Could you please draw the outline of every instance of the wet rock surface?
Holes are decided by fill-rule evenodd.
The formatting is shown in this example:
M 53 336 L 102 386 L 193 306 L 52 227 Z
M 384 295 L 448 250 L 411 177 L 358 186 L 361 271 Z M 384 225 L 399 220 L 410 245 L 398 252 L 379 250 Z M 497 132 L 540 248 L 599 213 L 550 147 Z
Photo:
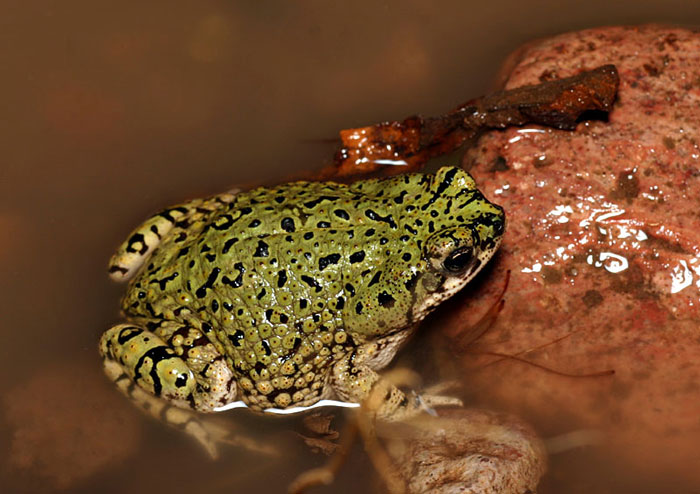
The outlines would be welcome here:
M 607 119 L 582 121 L 573 132 L 533 126 L 488 132 L 464 160 L 487 197 L 506 208 L 508 225 L 500 253 L 479 286 L 470 287 L 453 304 L 448 328 L 465 328 L 478 319 L 498 296 L 508 269 L 511 273 L 505 306 L 488 332 L 473 345 L 474 354 L 462 358 L 463 368 L 473 373 L 470 386 L 485 406 L 508 409 L 522 415 L 547 436 L 586 426 L 602 431 L 603 447 L 609 456 L 644 473 L 673 473 L 700 483 L 700 473 L 691 466 L 700 464 L 700 423 L 698 413 L 700 398 L 700 95 L 700 34 L 684 29 L 646 26 L 601 28 L 567 34 L 528 45 L 513 57 L 504 87 L 509 88 L 567 76 L 604 64 L 616 64 L 620 77 L 618 99 Z M 513 355 L 553 370 L 577 376 L 612 369 L 615 375 L 599 377 L 569 377 L 512 359 L 503 359 L 487 352 Z

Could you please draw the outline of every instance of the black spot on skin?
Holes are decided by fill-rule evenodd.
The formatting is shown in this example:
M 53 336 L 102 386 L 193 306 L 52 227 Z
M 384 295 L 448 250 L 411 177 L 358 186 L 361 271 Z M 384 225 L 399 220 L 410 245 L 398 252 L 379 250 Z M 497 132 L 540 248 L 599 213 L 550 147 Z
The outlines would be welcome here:
M 376 233 L 375 229 L 371 228 L 365 232 L 365 236 L 368 237 L 372 236 Z
M 348 282 L 345 286 L 345 290 L 349 293 L 350 297 L 354 297 L 356 292 L 354 286 L 349 283 Z
M 336 209 L 335 211 L 334 209 L 334 214 L 338 217 L 345 220 L 349 220 L 350 218 L 349 213 L 348 215 L 347 211 L 340 209 Z
M 308 305 L 308 300 L 306 299 L 300 299 L 299 301 L 299 305 L 301 309 L 305 309 Z
M 159 280 L 151 280 L 149 284 L 153 284 L 158 283 L 161 290 L 165 290 L 166 286 L 169 281 L 173 281 L 175 279 L 179 276 L 179 272 L 174 272 L 173 274 L 167 277 L 163 278 Z M 140 293 L 144 293 L 140 291 L 139 296 L 139 298 L 141 298 Z
M 268 257 L 269 255 L 269 248 L 268 244 L 259 239 L 257 247 L 253 255 L 253 257 Z
M 187 375 L 185 374 L 181 374 L 176 378 L 175 382 L 175 386 L 179 388 L 183 387 L 186 385 L 187 381 Z
M 218 276 L 220 272 L 220 268 L 216 268 L 212 269 L 205 283 L 196 290 L 195 294 L 198 298 L 202 298 L 206 295 L 206 291 L 212 287 Z
M 408 291 L 413 291 L 417 283 L 417 282 L 421 275 L 420 273 L 413 273 L 413 274 L 409 280 L 405 282 L 405 286 Z
M 267 309 L 265 312 L 265 316 L 266 320 L 270 321 L 272 316 L 274 312 L 272 309 Z
M 286 324 L 287 323 L 289 319 L 287 315 L 283 313 L 280 313 L 279 315 L 279 319 L 282 324 Z
M 260 226 L 261 222 L 259 219 L 255 219 L 249 223 L 248 227 L 251 228 L 255 228 L 259 226 Z
M 287 281 L 287 277 L 286 270 L 282 270 L 278 272 L 277 286 L 280 288 L 284 286 Z
M 407 193 L 407 191 L 406 190 L 402 190 L 400 194 L 393 199 L 396 204 L 402 204 L 403 202 L 404 197 Z
M 336 304 L 336 309 L 338 310 L 342 310 L 344 307 L 345 303 L 345 299 L 341 296 L 340 295 L 337 299 Z
M 218 311 L 219 309 L 219 305 L 218 301 L 214 299 L 211 303 L 211 309 L 214 313 Z
M 457 167 L 448 171 L 436 190 L 430 200 L 421 207 L 421 210 L 424 211 L 428 209 L 442 194 L 451 184 L 454 178 L 458 171 Z
M 281 228 L 285 231 L 289 233 L 291 233 L 295 232 L 295 225 L 294 220 L 290 217 L 285 217 L 281 222 Z
M 306 275 L 302 275 L 300 279 L 310 287 L 315 288 L 315 292 L 320 292 L 322 289 L 318 282 L 315 279 L 311 277 Z
M 225 301 L 222 304 L 224 308 L 225 309 L 230 312 L 232 310 L 233 306 L 229 303 Z
M 416 235 L 418 234 L 417 230 L 413 229 L 410 225 L 405 225 L 404 228 L 406 230 L 410 233 L 414 235 Z
M 149 374 L 153 383 L 153 394 L 156 396 L 160 396 L 162 389 L 162 384 L 158 372 L 158 365 L 161 361 L 179 357 L 175 354 L 173 350 L 166 346 L 162 345 L 150 349 L 142 355 L 134 369 L 134 382 L 136 382 L 142 378 L 141 370 L 147 359 L 151 359 L 152 365 Z
M 274 200 L 279 204 L 281 204 L 285 201 L 285 197 L 283 196 L 275 196 Z
M 316 313 L 312 315 L 312 320 L 316 323 L 318 323 L 320 320 L 320 315 Z
M 236 330 L 236 332 L 232 335 L 228 335 L 228 337 L 229 341 L 234 345 L 232 346 L 240 347 L 245 335 L 243 331 L 241 330 Z
M 118 272 L 124 274 L 128 273 L 128 269 L 125 268 L 117 265 L 112 265 L 109 269 L 108 273 L 113 273 Z
M 204 333 L 208 333 L 212 331 L 212 326 L 209 324 L 205 322 L 203 322 L 201 326 L 202 330 Z
M 377 271 L 379 272 L 376 272 L 370 281 L 368 285 L 369 286 L 371 286 L 379 282 L 381 277 L 382 271 Z
M 330 228 L 331 224 L 329 222 L 325 221 L 320 221 L 317 223 L 317 227 L 320 228 Z
M 244 309 L 240 308 L 239 308 L 237 312 L 238 317 L 239 316 L 242 316 L 244 313 Z
M 264 288 L 262 288 L 260 292 L 257 295 L 257 300 L 261 300 L 266 294 L 266 289 Z
M 238 263 L 234 264 L 234 269 L 238 270 L 239 272 L 238 276 L 233 280 L 224 275 L 221 282 L 225 284 L 234 288 L 238 288 L 238 287 L 242 286 L 243 280 L 243 275 L 246 270 L 242 263 Z
M 403 236 L 399 237 L 399 240 L 403 242 L 408 242 L 410 239 L 410 237 L 406 235 L 401 235 Z
M 239 210 L 241 214 L 241 216 L 246 215 L 252 213 L 252 208 L 248 207 L 244 207 Z
M 195 260 L 191 260 L 188 265 L 190 269 L 191 268 L 194 267 L 196 263 Z
M 228 229 L 236 222 L 230 214 L 225 214 L 220 217 L 216 222 L 209 225 L 216 230 L 223 231 Z M 219 220 L 223 219 L 223 221 Z
M 176 258 L 179 258 L 185 255 L 189 252 L 190 248 L 189 247 L 185 247 L 181 249 L 180 250 L 178 253 Z
M 123 345 L 133 338 L 143 333 L 143 330 L 134 326 L 130 326 L 122 329 L 119 333 L 117 340 L 119 344 Z
M 411 259 L 411 254 L 409 253 L 405 253 L 402 255 L 402 259 L 406 262 L 410 261 Z
M 430 213 L 431 217 L 435 218 L 439 216 L 439 214 L 436 210 L 432 210 Z
M 142 299 L 146 297 L 146 292 L 142 291 L 139 291 L 137 296 L 138 296 L 139 299 Z
M 355 307 L 355 311 L 358 315 L 362 313 L 363 308 L 363 304 L 360 302 L 358 302 Z
M 206 260 L 210 262 L 210 263 L 215 261 L 216 257 L 216 255 L 214 254 L 206 254 L 205 256 Z
M 187 234 L 184 232 L 180 232 L 176 238 L 175 237 L 174 242 L 178 243 L 183 241 L 187 238 Z
M 390 214 L 383 217 L 371 209 L 369 209 L 365 212 L 365 216 L 372 220 L 387 223 L 392 229 L 396 229 L 397 227 L 396 223 L 394 222 L 393 218 Z
M 171 213 L 174 212 L 180 212 L 181 214 L 185 214 L 189 211 L 184 207 L 173 207 L 175 208 L 170 208 L 162 211 L 157 215 L 164 218 L 167 220 L 172 223 L 175 223 L 175 219 L 172 215 Z
M 334 201 L 338 200 L 338 197 L 334 196 L 322 196 L 314 200 L 304 203 L 304 206 L 311 209 L 318 205 L 320 203 L 326 201 L 334 202 Z
M 350 263 L 355 263 L 363 261 L 365 257 L 365 252 L 362 250 L 354 253 L 349 256 Z
M 391 308 L 393 307 L 395 303 L 395 299 L 389 294 L 385 291 L 383 291 L 378 295 L 377 299 L 380 306 L 387 308 Z
M 340 261 L 341 255 L 336 253 L 337 254 L 331 254 L 327 256 L 319 258 L 318 266 L 320 271 L 323 271 L 327 267 L 332 264 L 336 264 Z
M 271 349 L 267 341 L 266 340 L 262 340 L 261 343 L 265 352 L 266 356 L 270 356 L 272 352 L 271 353 Z
M 382 237 L 380 240 L 380 245 L 386 245 L 384 244 L 388 243 L 388 239 L 386 237 Z
M 225 254 L 229 252 L 229 251 L 232 247 L 239 239 L 235 237 L 232 238 L 228 239 L 227 239 L 223 246 L 222 253 Z
M 314 234 L 313 232 L 306 232 L 303 237 L 305 240 L 309 240 L 313 238 Z
M 136 233 L 130 237 L 127 244 L 126 252 L 133 253 L 137 253 L 140 255 L 144 255 L 148 248 L 145 241 L 143 234 L 139 233 Z M 133 246 L 138 243 L 140 243 L 140 246 L 138 250 Z

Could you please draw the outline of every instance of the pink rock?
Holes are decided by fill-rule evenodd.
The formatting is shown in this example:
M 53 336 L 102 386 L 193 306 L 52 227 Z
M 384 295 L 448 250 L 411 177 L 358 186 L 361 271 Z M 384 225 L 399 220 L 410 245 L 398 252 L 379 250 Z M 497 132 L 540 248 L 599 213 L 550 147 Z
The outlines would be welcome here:
M 518 412 L 547 435 L 585 427 L 602 431 L 604 451 L 634 468 L 686 476 L 692 483 L 700 479 L 700 397 L 700 34 L 688 30 L 654 26 L 598 28 L 559 36 L 524 47 L 517 55 L 505 86 L 510 88 L 566 76 L 607 63 L 616 64 L 621 80 L 618 99 L 608 121 L 584 121 L 572 132 L 535 127 L 488 132 L 464 159 L 486 196 L 504 207 L 509 218 L 501 251 L 481 284 L 456 302 L 461 309 L 449 326 L 464 328 L 485 312 L 502 288 L 506 270 L 512 271 L 504 308 L 491 329 L 472 347 L 474 351 L 508 353 L 557 371 L 580 375 L 613 369 L 614 376 L 568 377 L 517 361 L 482 354 L 463 357 L 463 365 L 473 371 L 474 392 L 485 404 Z

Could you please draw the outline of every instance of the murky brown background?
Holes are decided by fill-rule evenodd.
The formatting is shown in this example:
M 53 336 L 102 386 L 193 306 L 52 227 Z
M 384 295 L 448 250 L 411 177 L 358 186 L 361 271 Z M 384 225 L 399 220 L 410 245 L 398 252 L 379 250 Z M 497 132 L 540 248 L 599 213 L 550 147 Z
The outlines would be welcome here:
M 118 320 L 118 300 L 124 288 L 107 281 L 105 262 L 130 229 L 153 210 L 189 197 L 218 192 L 235 185 L 276 179 L 321 166 L 331 157 L 336 130 L 414 114 L 436 114 L 487 91 L 506 55 L 527 40 L 569 30 L 600 25 L 660 22 L 700 27 L 700 4 L 682 1 L 571 2 L 521 1 L 487 2 L 354 2 L 336 6 L 326 2 L 165 2 L 9 1 L 0 6 L 0 150 L 0 281 L 2 285 L 0 363 L 3 412 L 0 424 L 0 484 L 3 492 L 250 492 L 281 492 L 296 473 L 323 460 L 310 454 L 288 430 L 288 420 L 264 420 L 240 413 L 235 421 L 258 435 L 265 427 L 283 447 L 280 458 L 268 459 L 234 448 L 226 449 L 221 460 L 212 463 L 192 441 L 141 416 L 102 376 L 96 346 L 100 333 Z M 337 483 L 324 492 L 355 492 L 372 485 L 372 469 L 358 449 Z M 588 452 L 568 456 L 557 464 L 573 472 L 599 464 Z M 542 492 L 567 492 L 567 477 L 554 471 Z

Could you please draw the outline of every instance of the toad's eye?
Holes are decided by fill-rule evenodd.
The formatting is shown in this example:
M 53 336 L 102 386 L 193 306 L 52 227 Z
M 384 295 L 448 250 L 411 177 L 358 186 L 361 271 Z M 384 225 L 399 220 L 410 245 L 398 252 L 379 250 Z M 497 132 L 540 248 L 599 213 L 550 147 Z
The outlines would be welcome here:
M 451 273 L 461 273 L 471 266 L 475 258 L 474 253 L 472 248 L 468 246 L 463 246 L 451 252 L 444 260 L 442 264 L 445 270 Z

